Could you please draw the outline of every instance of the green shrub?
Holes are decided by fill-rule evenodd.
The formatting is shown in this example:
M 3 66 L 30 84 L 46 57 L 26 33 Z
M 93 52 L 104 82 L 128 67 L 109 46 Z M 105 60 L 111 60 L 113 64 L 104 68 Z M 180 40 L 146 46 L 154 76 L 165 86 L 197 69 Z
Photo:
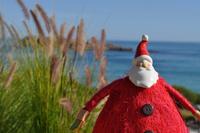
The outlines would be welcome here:
M 192 90 L 182 86 L 174 85 L 173 87 L 179 91 L 181 94 L 182 92 L 182 96 L 183 94 L 188 100 L 194 104 L 200 104 L 200 94 L 193 92 Z

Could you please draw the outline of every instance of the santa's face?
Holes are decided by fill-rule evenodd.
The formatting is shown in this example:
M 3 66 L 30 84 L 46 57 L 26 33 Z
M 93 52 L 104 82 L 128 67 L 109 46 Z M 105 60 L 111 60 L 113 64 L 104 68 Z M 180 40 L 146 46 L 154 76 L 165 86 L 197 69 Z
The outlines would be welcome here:
M 158 74 L 155 70 L 152 64 L 153 63 L 145 59 L 144 59 L 137 61 L 137 60 L 135 61 L 133 66 L 130 70 L 128 74 L 130 81 L 137 86 L 145 88 L 149 88 L 154 84 L 157 82 L 158 78 Z

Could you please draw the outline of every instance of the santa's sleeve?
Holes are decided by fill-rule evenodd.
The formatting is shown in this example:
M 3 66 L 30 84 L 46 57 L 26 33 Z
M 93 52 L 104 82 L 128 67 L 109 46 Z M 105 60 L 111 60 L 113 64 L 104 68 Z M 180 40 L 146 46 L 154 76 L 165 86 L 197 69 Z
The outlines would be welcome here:
M 174 88 L 172 86 L 165 82 L 165 84 L 164 82 L 165 87 L 170 95 L 171 95 L 179 102 L 188 110 L 192 112 L 194 115 L 196 112 L 196 110 L 188 100 Z
M 119 82 L 119 80 L 116 80 L 106 86 L 100 89 L 90 100 L 86 103 L 84 108 L 82 108 L 88 111 L 91 112 L 93 108 L 95 108 L 100 101 L 105 97 L 109 95 L 113 87 L 114 88 Z

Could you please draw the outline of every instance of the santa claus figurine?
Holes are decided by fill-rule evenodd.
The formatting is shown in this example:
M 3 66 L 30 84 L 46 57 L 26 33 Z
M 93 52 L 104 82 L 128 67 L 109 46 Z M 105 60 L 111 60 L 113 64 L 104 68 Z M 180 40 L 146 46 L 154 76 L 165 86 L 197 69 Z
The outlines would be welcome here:
M 188 111 L 192 112 L 193 115 L 200 119 L 200 113 L 189 103 L 185 97 L 184 97 L 163 79 L 156 71 L 153 66 L 153 61 L 149 54 L 147 49 L 148 41 L 148 36 L 143 34 L 142 40 L 139 44 L 136 51 L 135 57 L 133 61 L 133 65 L 128 74 L 124 78 L 118 79 L 114 81 L 105 87 L 101 89 L 86 103 L 84 108 L 80 111 L 76 120 L 70 129 L 75 129 L 79 127 L 84 123 L 88 115 L 104 97 L 109 96 L 107 101 L 105 105 L 97 119 L 92 133 L 190 133 L 183 119 L 175 102 L 175 100 L 182 104 Z

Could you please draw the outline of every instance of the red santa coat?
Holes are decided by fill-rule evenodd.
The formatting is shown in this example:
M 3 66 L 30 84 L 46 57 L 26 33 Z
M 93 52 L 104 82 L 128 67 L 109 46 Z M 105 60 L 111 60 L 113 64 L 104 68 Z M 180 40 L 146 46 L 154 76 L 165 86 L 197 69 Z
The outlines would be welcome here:
M 179 112 L 177 107 L 172 97 L 172 96 L 182 104 L 183 106 L 194 114 L 195 110 L 191 104 L 178 92 L 168 84 L 161 78 L 150 88 L 147 89 L 135 86 L 129 79 L 128 77 L 124 77 L 126 78 L 119 79 L 113 82 L 107 86 L 103 88 L 92 97 L 86 104 L 85 109 L 91 111 L 105 96 L 110 95 L 106 103 L 97 120 L 94 128 L 92 133 L 187 133 L 189 132 L 181 115 Z

